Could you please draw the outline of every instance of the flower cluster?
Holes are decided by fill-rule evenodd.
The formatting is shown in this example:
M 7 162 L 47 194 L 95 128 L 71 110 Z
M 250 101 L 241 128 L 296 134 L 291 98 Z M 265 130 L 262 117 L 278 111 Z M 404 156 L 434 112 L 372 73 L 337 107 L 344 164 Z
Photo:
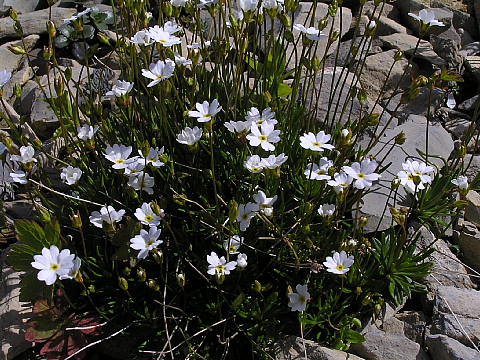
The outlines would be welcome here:
M 431 166 L 430 166 L 423 162 L 406 160 L 402 165 L 403 171 L 398 172 L 397 176 L 400 181 L 401 185 L 405 187 L 408 192 L 414 193 L 420 190 L 425 189 L 425 185 L 431 183 L 432 179 L 431 175 L 435 169 Z

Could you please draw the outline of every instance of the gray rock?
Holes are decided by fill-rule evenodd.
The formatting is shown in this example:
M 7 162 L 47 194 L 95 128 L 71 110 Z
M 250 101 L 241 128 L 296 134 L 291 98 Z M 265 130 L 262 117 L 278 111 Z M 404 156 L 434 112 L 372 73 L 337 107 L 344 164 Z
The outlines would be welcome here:
M 43 0 L 0 0 L 0 5 L 12 8 L 18 12 L 23 14 L 35 11 L 36 10 L 40 10 L 47 7 L 47 2 Z
M 471 340 L 478 345 L 480 340 L 480 319 L 474 319 L 451 314 L 441 313 L 438 312 L 433 315 L 432 319 L 431 334 L 443 334 L 457 340 L 463 344 L 468 346 L 472 346 Z
M 364 5 L 362 10 L 362 14 L 366 15 L 371 18 L 374 17 L 376 18 L 380 16 L 385 16 L 396 21 L 400 20 L 399 19 L 399 12 L 397 8 L 392 5 L 388 3 L 382 3 L 376 7 L 374 1 L 367 1 Z
M 358 81 L 354 74 L 340 67 L 334 68 L 325 68 L 324 75 L 320 75 L 315 78 L 315 86 L 310 88 L 304 99 L 306 106 L 313 111 L 316 119 L 320 122 L 328 124 L 332 122 L 339 122 L 343 124 L 349 120 L 358 120 L 366 113 L 364 108 L 362 113 L 362 107 L 356 97 L 352 99 L 350 89 L 357 86 Z
M 431 335 L 427 337 L 426 342 L 430 355 L 436 360 L 477 360 L 480 355 L 477 351 L 462 344 L 456 340 L 444 335 Z
M 34 206 L 30 200 L 16 200 L 14 201 L 9 201 L 4 203 L 4 209 L 5 213 L 13 219 L 22 219 L 33 220 L 38 214 Z
M 430 37 L 430 42 L 435 52 L 443 59 L 447 62 L 448 68 L 453 70 L 460 71 L 462 67 L 463 63 L 463 57 L 459 53 L 461 46 L 461 37 L 452 26 L 445 31 L 440 34 L 436 35 L 432 34 Z
M 470 120 L 465 118 L 459 117 L 457 117 L 450 120 L 450 118 L 446 123 L 445 121 L 445 126 L 446 130 L 450 132 L 457 139 L 458 139 L 462 138 L 463 134 L 469 129 L 472 124 Z
M 386 97 L 390 97 L 398 85 L 398 89 L 405 89 L 408 87 L 410 78 L 408 68 L 408 62 L 404 59 L 397 61 L 393 60 L 397 51 L 393 49 L 391 50 L 366 57 L 364 68 L 360 75 L 360 80 L 362 87 L 367 93 L 374 103 L 379 96 Z
M 352 352 L 369 360 L 411 360 L 415 359 L 420 360 L 424 360 L 429 359 L 420 347 L 420 345 L 410 340 L 402 334 L 390 334 L 370 326 L 364 334 L 366 341 L 359 344 L 352 344 L 351 348 Z
M 464 45 L 460 51 L 460 55 L 464 56 L 464 57 L 468 56 L 472 56 L 479 55 L 480 53 L 480 42 L 471 42 L 465 45 Z
M 480 2 L 476 1 L 473 1 L 473 4 L 476 17 L 477 20 L 479 33 L 480 33 L 480 20 L 479 22 L 480 16 Z
M 305 340 L 305 347 L 304 349 L 303 341 L 302 339 L 294 336 L 290 336 L 284 341 L 279 342 L 274 345 L 275 350 L 275 360 L 305 360 L 305 349 L 306 348 L 308 360 L 363 360 L 360 357 L 341 351 L 320 346 L 312 341 Z
M 395 33 L 395 34 L 384 36 L 379 37 L 386 47 L 396 49 L 403 51 L 407 55 L 422 59 L 427 61 L 434 65 L 439 66 L 446 66 L 446 61 L 436 54 L 431 44 L 424 40 L 420 40 L 419 47 L 415 50 L 416 46 L 418 42 L 418 38 L 414 36 L 408 34 L 402 33 Z
M 0 46 L 0 60 L 1 68 L 12 72 L 18 70 L 23 61 L 25 57 L 22 55 L 17 55 L 12 53 L 8 48 L 11 46 L 19 46 L 23 48 L 22 41 L 15 41 L 6 43 Z M 30 52 L 36 45 L 40 37 L 37 35 L 32 35 L 25 37 L 24 42 L 26 51 Z
M 478 226 L 480 226 L 480 194 L 473 190 L 470 190 L 465 197 L 465 199 L 468 203 L 467 207 L 465 209 L 464 213 L 464 217 L 466 220 L 471 222 Z
M 474 76 L 476 77 L 478 82 L 480 82 L 480 56 L 466 56 L 465 59 L 465 64 L 467 69 L 471 71 Z
M 396 314 L 395 317 L 404 323 L 404 335 L 411 340 L 421 345 L 424 343 L 425 334 L 427 322 L 427 318 L 423 312 L 412 311 L 409 311 Z
M 458 107 L 458 109 L 468 112 L 474 112 L 477 105 L 477 100 L 479 99 L 480 95 L 477 95 L 473 97 L 469 99 L 468 99 L 461 103 Z
M 395 21 L 385 16 L 382 16 L 376 20 L 377 24 L 377 26 L 376 35 L 381 36 L 390 35 L 396 33 L 407 33 L 407 28 Z
M 0 276 L 0 336 L 1 346 L 0 359 L 8 360 L 12 359 L 26 350 L 31 347 L 31 343 L 24 341 L 24 332 L 26 329 L 25 322 L 31 315 L 31 308 L 28 303 L 19 301 L 20 287 L 19 288 L 20 277 L 20 273 L 15 271 L 5 263 L 7 252 L 9 250 L 3 250 L 0 256 L 0 267 L 1 271 Z
M 477 319 L 480 321 L 480 291 L 472 289 L 458 288 L 454 286 L 438 286 L 436 293 L 435 311 L 445 313 L 453 313 L 459 316 Z
M 458 28 L 457 31 L 461 38 L 461 44 L 462 46 L 466 46 L 474 42 L 474 38 L 470 35 L 470 33 L 466 31 L 462 28 Z M 462 53 L 461 55 L 463 56 Z
M 478 155 L 466 154 L 465 159 L 464 157 L 465 165 L 467 168 L 465 176 L 467 176 L 467 177 L 470 183 L 480 171 L 480 155 Z
M 3 97 L 8 101 L 13 104 L 14 88 L 16 84 L 23 86 L 33 77 L 34 73 L 32 68 L 28 66 L 23 66 L 20 70 L 12 74 L 11 80 L 3 87 Z
M 51 9 L 47 9 L 36 11 L 30 13 L 19 15 L 18 19 L 23 29 L 24 36 L 35 34 L 47 34 L 46 22 L 49 20 L 51 10 L 51 18 L 57 27 L 63 24 L 63 20 L 72 16 L 76 13 L 75 9 L 52 7 Z M 0 32 L 3 38 L 12 38 L 16 39 L 20 38 L 13 28 L 14 22 L 11 18 L 2 18 L 0 21 Z
M 399 9 L 403 22 L 418 36 L 420 27 L 418 21 L 412 17 L 407 14 L 410 13 L 418 14 L 420 10 L 428 8 L 435 13 L 435 18 L 445 23 L 448 28 L 452 23 L 454 14 L 450 9 L 444 8 L 435 8 L 430 6 L 430 1 L 416 0 L 395 0 L 395 6 Z M 430 33 L 437 33 L 442 31 L 442 28 L 438 26 L 434 26 L 430 28 Z
M 392 218 L 388 210 L 388 206 L 393 206 L 393 196 L 390 196 L 390 188 L 391 182 L 402 168 L 402 163 L 409 157 L 418 157 L 417 148 L 424 152 L 426 151 L 426 139 L 425 135 L 427 123 L 425 117 L 421 116 L 411 115 L 405 123 L 394 128 L 386 130 L 379 142 L 368 152 L 373 155 L 376 154 L 377 159 L 384 159 L 382 165 L 391 164 L 387 170 L 382 173 L 382 177 L 377 185 L 372 188 L 373 192 L 366 194 L 363 199 L 364 202 L 359 214 L 368 217 L 368 223 L 365 229 L 366 232 L 375 231 L 378 225 L 380 231 L 387 229 L 391 225 Z M 429 138 L 429 153 L 438 155 L 445 159 L 449 157 L 453 149 L 453 141 L 449 133 L 439 123 L 430 123 L 429 129 L 430 133 Z M 390 152 L 390 146 L 384 146 L 389 141 L 391 145 L 391 140 L 402 131 L 406 134 L 406 142 L 402 145 L 394 145 Z M 398 192 L 397 199 L 397 205 L 408 204 L 408 200 L 405 190 L 401 187 Z M 429 159 L 438 166 L 442 166 L 443 163 L 437 159 Z
M 463 288 L 470 289 L 475 287 L 470 278 L 466 268 L 456 256 L 452 252 L 444 240 L 436 238 L 433 233 L 423 226 L 417 227 L 413 236 L 419 236 L 417 247 L 420 252 L 432 248 L 435 250 L 427 261 L 433 262 L 433 267 L 431 271 L 431 275 L 427 276 L 423 281 L 431 291 L 435 291 L 441 286 L 454 286 L 458 288 Z
M 473 267 L 478 271 L 480 271 L 480 232 L 476 225 L 467 221 L 463 221 L 463 226 L 458 239 L 458 242 L 465 258 L 465 262 L 469 265 Z
M 329 34 L 331 30 L 339 32 L 339 39 L 349 31 L 352 21 L 352 14 L 350 9 L 341 6 L 334 18 L 328 15 L 328 4 L 317 3 L 314 15 L 315 23 L 324 18 L 328 20 L 328 26 L 322 31 L 326 34 Z M 292 20 L 292 24 L 297 24 L 308 25 L 312 16 L 312 3 L 308 2 L 300 2 L 300 6 L 295 13 Z M 337 48 L 339 40 L 334 41 L 327 49 L 328 41 L 328 37 L 318 40 L 315 45 L 316 49 L 311 53 L 311 57 L 315 56 L 321 59 L 326 55 L 332 54 Z M 286 58 L 289 59 L 287 67 L 290 69 L 294 68 L 298 62 L 298 59 L 295 59 L 295 44 L 289 43 L 286 50 Z M 278 34 L 283 27 L 279 20 L 275 19 L 273 25 L 270 17 L 266 17 L 266 28 L 269 29 L 273 28 L 274 34 Z M 295 30 L 293 34 L 296 42 L 301 37 L 301 33 Z M 260 39 L 261 46 L 264 46 L 265 42 L 264 39 Z M 297 44 L 299 45 L 303 42 L 300 39 Z

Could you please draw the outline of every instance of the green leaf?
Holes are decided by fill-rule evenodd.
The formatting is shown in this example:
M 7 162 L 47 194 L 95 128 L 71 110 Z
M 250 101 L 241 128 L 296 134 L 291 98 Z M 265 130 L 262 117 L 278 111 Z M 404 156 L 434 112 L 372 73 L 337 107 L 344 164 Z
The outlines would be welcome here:
M 280 97 L 284 97 L 289 96 L 292 92 L 292 88 L 287 84 L 282 83 L 278 85 L 277 95 Z
M 58 221 L 54 219 L 52 221 L 46 224 L 44 228 L 45 236 L 46 240 L 48 241 L 49 245 L 55 245 L 60 248 L 61 244 L 60 233 L 60 225 Z
M 93 39 L 93 38 L 95 34 L 95 29 L 94 27 L 90 25 L 85 25 L 83 31 L 83 35 L 85 39 Z
M 63 48 L 69 45 L 69 41 L 70 42 L 68 38 L 62 35 L 58 35 L 55 39 L 55 46 L 58 48 Z
M 365 341 L 366 340 L 364 336 L 358 332 L 354 330 L 350 329 L 346 329 L 344 333 L 344 339 L 349 342 L 352 343 L 361 343 Z
M 20 291 L 19 300 L 25 302 L 31 302 L 38 298 L 43 296 L 46 290 L 46 286 L 44 282 L 38 280 L 36 272 L 30 272 L 21 276 L 20 285 Z

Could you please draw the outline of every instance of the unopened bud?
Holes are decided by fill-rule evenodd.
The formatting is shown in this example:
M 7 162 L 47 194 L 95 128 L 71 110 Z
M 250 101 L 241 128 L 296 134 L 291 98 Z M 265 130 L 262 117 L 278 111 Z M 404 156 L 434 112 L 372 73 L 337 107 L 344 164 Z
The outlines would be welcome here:
M 361 216 L 359 219 L 358 224 L 359 228 L 363 229 L 368 223 L 368 218 L 365 216 Z
M 163 252 L 160 250 L 154 249 L 157 251 L 154 251 L 153 256 L 154 261 L 158 264 L 161 265 L 163 262 Z
M 18 19 L 18 13 L 13 9 L 11 9 L 10 11 L 10 15 L 9 13 L 11 19 L 15 21 L 19 20 Z
M 73 227 L 77 228 L 78 229 L 82 228 L 82 219 L 79 211 L 77 211 L 77 212 L 70 217 L 70 218 L 72 222 Z
M 256 292 L 261 293 L 262 291 L 262 287 L 261 283 L 257 280 L 256 281 L 255 279 L 253 288 Z
M 179 275 L 178 273 L 176 277 L 177 283 L 178 285 L 183 288 L 185 286 L 186 282 L 185 274 L 183 273 L 179 273 Z
M 118 283 L 120 288 L 125 291 L 128 290 L 128 282 L 125 278 L 121 277 L 118 278 Z
M 157 282 L 153 279 L 150 279 L 146 281 L 146 285 L 151 289 L 155 291 L 159 291 L 160 289 L 160 287 Z
M 48 33 L 51 38 L 54 38 L 56 35 L 56 28 L 54 23 L 50 20 L 48 21 L 47 22 L 47 27 Z
M 25 49 L 20 46 L 18 46 L 10 45 L 9 47 L 8 45 L 8 50 L 14 54 L 17 55 L 21 55 L 26 54 L 26 53 Z
M 395 138 L 395 144 L 402 145 L 405 143 L 406 139 L 406 135 L 402 130 Z
M 397 62 L 403 59 L 404 55 L 402 51 L 400 50 L 399 50 L 395 53 L 394 57 L 394 61 Z
M 137 274 L 139 281 L 144 282 L 146 279 L 146 273 L 144 269 L 143 268 L 139 268 L 138 270 L 137 268 Z

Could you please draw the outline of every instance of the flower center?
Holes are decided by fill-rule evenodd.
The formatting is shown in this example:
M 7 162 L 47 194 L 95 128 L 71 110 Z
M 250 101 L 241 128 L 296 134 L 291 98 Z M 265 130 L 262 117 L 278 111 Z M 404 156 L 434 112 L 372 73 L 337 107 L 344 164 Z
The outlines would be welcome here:
M 299 295 L 299 302 L 302 303 L 306 303 L 307 300 L 306 300 L 305 296 L 301 295 Z
M 154 217 L 150 215 L 146 215 L 148 216 L 145 216 L 145 221 L 150 222 L 152 222 L 154 219 Z
M 256 171 L 260 171 L 260 168 L 256 167 L 252 167 L 252 170 L 256 172 Z
M 342 271 L 346 269 L 346 267 L 342 264 L 338 264 L 336 267 L 337 270 Z
M 260 135 L 259 138 L 260 141 L 267 141 L 268 139 L 268 137 L 264 135 Z
M 216 269 L 218 273 L 223 273 L 225 269 L 226 269 L 224 265 L 219 264 L 219 265 L 216 266 Z
M 313 142 L 313 144 L 312 142 L 313 146 L 320 147 L 321 145 L 321 143 L 319 142 Z
M 118 159 L 117 158 L 116 163 L 121 164 L 125 163 L 125 160 L 123 159 Z
M 367 176 L 365 174 L 361 173 L 360 173 L 357 175 L 359 179 L 363 179 Z
M 230 245 L 229 248 L 229 252 L 232 253 L 237 251 L 237 250 L 236 246 L 232 245 Z
M 408 174 L 407 178 L 409 179 L 407 180 L 414 180 L 414 176 L 412 174 Z
M 149 246 L 153 245 L 154 241 L 152 240 L 148 240 L 150 241 L 146 242 L 146 245 Z
M 55 263 L 56 264 L 51 264 L 50 267 L 51 270 L 56 271 L 60 269 L 60 265 Z

